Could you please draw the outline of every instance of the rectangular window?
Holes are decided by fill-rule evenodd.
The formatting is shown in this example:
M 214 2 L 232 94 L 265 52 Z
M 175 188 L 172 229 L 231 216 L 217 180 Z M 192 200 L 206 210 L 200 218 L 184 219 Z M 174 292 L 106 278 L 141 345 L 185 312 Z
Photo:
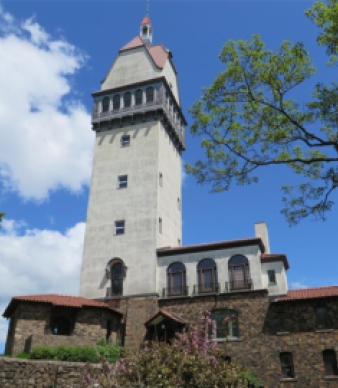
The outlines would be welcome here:
M 181 207 L 180 198 L 177 198 L 177 204 L 178 210 L 181 210 Z
M 123 135 L 121 138 L 121 147 L 129 146 L 130 144 L 130 135 Z
M 294 370 L 292 353 L 288 352 L 286 352 L 280 354 L 281 367 L 282 375 L 283 378 L 293 378 L 295 377 Z
M 181 246 L 181 241 L 182 240 L 178 239 L 178 246 Z
M 127 174 L 122 176 L 118 176 L 118 188 L 120 189 L 124 188 L 127 188 L 128 178 Z
M 162 188 L 163 184 L 163 174 L 161 173 L 159 173 L 159 184 Z
M 159 218 L 159 233 L 162 233 L 162 218 Z
M 276 283 L 276 279 L 275 270 L 270 270 L 266 271 L 268 272 L 268 277 L 269 285 L 272 284 L 270 285 L 275 285 Z
M 125 221 L 123 220 L 119 221 L 115 221 L 115 235 L 121 235 L 125 233 Z

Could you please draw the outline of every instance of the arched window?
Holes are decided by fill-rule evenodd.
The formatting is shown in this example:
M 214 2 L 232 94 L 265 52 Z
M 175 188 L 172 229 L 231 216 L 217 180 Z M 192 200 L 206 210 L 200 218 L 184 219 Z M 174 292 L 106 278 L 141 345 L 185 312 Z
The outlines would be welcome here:
M 327 307 L 325 306 L 320 306 L 315 308 L 315 322 L 316 328 L 317 330 L 330 329 L 330 325 L 329 312 Z
M 120 260 L 114 260 L 111 265 L 110 273 L 111 277 L 111 295 L 122 295 L 123 293 L 123 288 L 124 270 L 124 266 L 122 261 Z
M 338 371 L 337 364 L 336 354 L 334 350 L 330 349 L 331 350 L 324 350 L 323 353 L 323 358 L 325 371 L 325 375 L 327 376 L 334 375 L 338 375 Z
M 118 94 L 114 95 L 113 100 L 113 110 L 117 110 L 120 109 L 120 96 L 121 95 Z
M 238 314 L 236 310 L 230 309 L 221 309 L 212 311 L 210 317 L 215 323 L 216 328 L 216 332 L 215 339 L 228 338 L 239 338 L 238 321 Z
M 252 283 L 250 275 L 248 259 L 242 255 L 235 255 L 230 259 L 228 264 L 229 276 L 229 290 L 244 289 L 252 289 Z
M 126 92 L 124 95 L 124 107 L 126 108 L 131 106 L 131 94 L 130 92 Z
M 137 89 L 135 93 L 135 105 L 142 105 L 143 99 L 143 93 L 142 89 Z
M 199 262 L 197 269 L 198 273 L 198 292 L 201 293 L 214 292 L 218 292 L 219 290 L 218 282 L 217 277 L 217 267 L 215 262 L 211 259 L 204 259 Z
M 146 102 L 149 103 L 154 101 L 154 88 L 152 87 L 148 87 L 146 90 Z
M 280 354 L 281 370 L 283 379 L 284 378 L 293 378 L 295 377 L 293 361 L 292 353 L 290 352 L 284 352 Z
M 108 97 L 104 97 L 102 101 L 102 112 L 107 112 L 109 111 L 110 103 L 110 98 Z
M 54 335 L 70 335 L 72 327 L 71 326 L 71 321 L 67 318 L 63 316 L 58 316 L 53 320 L 52 325 L 52 331 Z
M 167 294 L 170 295 L 186 295 L 186 289 L 187 291 L 186 284 L 186 269 L 184 264 L 180 262 L 177 262 L 170 265 L 167 270 L 167 289 L 168 287 Z

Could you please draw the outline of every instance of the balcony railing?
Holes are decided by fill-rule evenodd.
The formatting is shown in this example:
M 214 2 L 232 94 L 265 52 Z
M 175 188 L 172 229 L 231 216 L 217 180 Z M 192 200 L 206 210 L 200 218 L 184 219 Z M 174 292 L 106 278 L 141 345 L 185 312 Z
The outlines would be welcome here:
M 225 292 L 228 292 L 240 290 L 250 290 L 254 288 L 252 279 L 246 279 L 242 280 L 230 280 L 230 281 L 225 283 Z
M 186 296 L 189 294 L 189 290 L 188 286 L 179 286 L 177 287 L 163 288 L 162 297 L 169 297 L 182 296 Z
M 194 285 L 194 295 L 207 294 L 213 293 L 217 293 L 221 292 L 219 283 L 204 283 L 206 284 L 202 284 Z

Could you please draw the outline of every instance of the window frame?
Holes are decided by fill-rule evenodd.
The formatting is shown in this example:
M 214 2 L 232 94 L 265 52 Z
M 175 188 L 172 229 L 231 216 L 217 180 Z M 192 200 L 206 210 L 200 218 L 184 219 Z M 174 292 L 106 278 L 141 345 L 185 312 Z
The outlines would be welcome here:
M 267 269 L 268 280 L 268 284 L 271 285 L 277 285 L 276 275 L 276 271 L 272 269 L 268 270 Z M 273 281 L 271 281 L 271 276 L 272 274 Z
M 125 220 L 118 220 L 114 222 L 114 234 L 115 236 L 124 235 L 125 233 Z M 123 223 L 120 225 L 118 225 L 118 223 Z
M 241 254 L 236 254 L 229 259 L 228 264 L 229 287 L 230 290 L 251 289 L 252 285 L 251 275 L 250 270 L 249 261 L 247 257 Z M 236 257 L 240 257 L 245 259 L 245 263 L 240 263 L 230 264 Z M 239 272 L 242 274 L 242 285 L 236 278 Z M 237 272 L 236 268 L 241 270 Z
M 163 231 L 163 222 L 161 217 L 159 217 L 159 233 L 161 233 L 162 235 Z
M 120 139 L 120 143 L 121 147 L 125 147 L 130 146 L 130 136 L 131 135 L 125 134 L 123 135 L 122 135 Z
M 117 184 L 117 188 L 120 189 L 124 189 L 128 187 L 128 175 L 120 175 L 119 177 L 118 175 Z M 125 178 L 125 180 L 122 179 Z
M 324 305 L 319 305 L 321 306 L 316 306 L 314 310 L 315 316 L 315 329 L 318 330 L 327 330 L 331 329 L 331 324 L 329 311 L 328 307 Z M 320 318 L 318 312 L 319 309 L 325 309 L 325 323 L 324 321 L 323 323 L 324 319 Z
M 211 258 L 204 258 L 198 263 L 197 267 L 198 289 L 198 293 L 203 293 L 218 292 L 218 280 L 217 265 L 215 261 Z M 206 278 L 205 277 L 207 272 L 211 272 L 211 284 L 208 288 L 208 282 L 206 282 Z M 214 265 L 213 266 L 205 267 L 201 266 L 204 264 L 202 263 L 208 260 L 212 261 Z
M 141 106 L 143 103 L 143 90 L 141 89 L 137 89 L 135 92 L 135 106 Z
M 109 96 L 105 96 L 102 100 L 102 113 L 104 113 L 109 112 L 110 108 L 110 98 Z
M 324 366 L 324 370 L 325 376 L 337 376 L 338 374 L 337 357 L 336 352 L 332 349 L 324 349 L 322 353 Z
M 179 262 L 177 261 L 170 264 L 167 268 L 167 285 L 168 295 L 181 295 L 185 294 L 186 282 L 186 268 L 184 264 L 185 263 Z M 180 283 L 179 288 L 176 292 L 176 287 L 174 287 L 174 277 L 176 276 L 179 275 L 180 277 Z M 169 269 L 175 265 L 176 264 L 180 264 L 182 265 L 182 269 L 176 270 L 171 270 Z
M 155 91 L 153 86 L 148 86 L 146 89 L 146 103 L 153 103 L 155 99 Z
M 128 91 L 124 93 L 123 98 L 123 102 L 124 108 L 128 108 L 131 107 L 132 99 L 132 97 L 131 92 Z M 129 96 L 129 99 L 125 98 L 128 96 Z M 129 100 L 129 104 L 126 104 L 126 102 L 128 102 Z
M 116 111 L 121 109 L 121 98 L 120 94 L 115 94 L 113 97 L 113 111 Z
M 124 269 L 124 265 L 123 261 L 119 259 L 116 259 L 111 262 L 110 267 L 110 276 L 111 290 L 111 294 L 112 296 L 116 296 L 123 295 L 123 281 L 125 276 Z M 119 272 L 115 272 L 117 267 L 121 268 L 120 269 Z M 115 267 L 115 271 L 114 273 L 114 269 Z
M 223 308 L 225 309 L 216 309 L 212 311 L 209 318 L 215 322 L 215 335 L 213 339 L 217 341 L 218 340 L 237 340 L 240 338 L 239 325 L 239 314 L 237 310 L 233 309 Z M 224 322 L 222 325 L 222 328 L 217 328 L 217 320 L 213 318 L 217 315 L 221 315 L 222 313 L 221 322 Z M 227 334 L 218 336 L 219 331 L 227 332 Z M 224 323 L 225 319 L 230 317 L 234 318 L 233 319 L 232 323 L 229 319 Z
M 281 351 L 280 356 L 281 374 L 282 378 L 295 378 L 294 364 L 293 360 L 293 356 L 291 352 L 282 352 Z M 289 362 L 285 362 L 285 359 L 288 357 Z M 288 368 L 289 370 L 289 371 L 287 370 Z

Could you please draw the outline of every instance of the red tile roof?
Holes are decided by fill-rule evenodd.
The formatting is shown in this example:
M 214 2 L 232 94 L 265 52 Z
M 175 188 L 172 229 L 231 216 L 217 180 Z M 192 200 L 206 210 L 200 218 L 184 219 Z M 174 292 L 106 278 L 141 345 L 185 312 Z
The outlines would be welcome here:
M 265 250 L 264 244 L 260 238 L 246 238 L 248 239 L 228 240 L 218 242 L 201 244 L 187 246 L 177 247 L 169 247 L 161 248 L 157 249 L 157 256 L 167 256 L 179 254 L 183 254 L 196 252 L 203 251 L 224 249 L 228 248 L 258 245 L 263 253 Z
M 148 24 L 152 25 L 151 24 L 151 23 L 150 19 L 148 15 L 146 15 L 142 21 L 141 24 L 141 26 Z
M 4 317 L 9 318 L 19 302 L 47 303 L 56 306 L 60 306 L 78 308 L 88 307 L 103 308 L 112 310 L 122 315 L 122 312 L 116 309 L 109 307 L 109 305 L 105 303 L 82 297 L 77 296 L 73 296 L 53 294 L 45 294 L 43 295 L 35 295 L 19 296 L 13 297 L 11 301 L 3 314 Z
M 179 317 L 171 313 L 164 309 L 159 309 L 159 311 L 145 322 L 144 323 L 146 326 L 150 323 L 160 315 L 164 315 L 163 316 L 172 320 L 180 324 L 184 325 L 187 323 Z
M 157 45 L 148 47 L 144 42 L 140 36 L 137 36 L 129 42 L 119 50 L 121 52 L 132 49 L 140 47 L 145 47 L 156 66 L 157 67 L 162 69 L 163 68 L 165 64 L 167 59 L 170 55 L 169 51 L 166 50 L 162 44 Z
M 280 260 L 284 262 L 285 269 L 289 269 L 290 267 L 287 257 L 285 254 L 262 254 L 261 257 L 261 262 L 267 262 L 278 261 Z
M 338 297 L 338 286 L 328 286 L 326 287 L 307 288 L 292 290 L 288 291 L 287 295 L 278 298 L 278 302 L 291 301 L 322 298 L 331 297 Z

